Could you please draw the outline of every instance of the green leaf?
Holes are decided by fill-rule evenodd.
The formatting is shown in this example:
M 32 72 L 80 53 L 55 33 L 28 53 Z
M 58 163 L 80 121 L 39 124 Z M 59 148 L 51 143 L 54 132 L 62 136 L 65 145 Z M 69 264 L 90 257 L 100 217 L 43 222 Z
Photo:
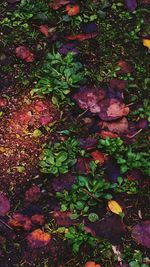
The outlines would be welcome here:
M 38 129 L 37 129 L 33 131 L 33 135 L 34 137 L 38 137 L 42 135 L 42 132 Z
M 90 213 L 88 217 L 88 218 L 90 222 L 94 222 L 99 220 L 99 216 L 95 213 Z

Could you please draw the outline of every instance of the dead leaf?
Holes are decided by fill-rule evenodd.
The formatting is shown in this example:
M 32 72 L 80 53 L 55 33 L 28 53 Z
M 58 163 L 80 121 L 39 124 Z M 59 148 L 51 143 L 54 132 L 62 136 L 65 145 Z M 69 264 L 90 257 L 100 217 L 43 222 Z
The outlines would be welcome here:
M 94 161 L 98 161 L 99 164 L 103 165 L 107 158 L 103 153 L 98 150 L 96 150 L 90 153 L 92 157 L 92 158 Z
M 49 35 L 49 27 L 46 25 L 40 25 L 39 27 L 39 31 L 45 35 L 47 38 Z
M 113 200 L 109 200 L 111 201 L 108 201 L 108 207 L 110 210 L 112 212 L 119 215 L 120 214 L 122 213 L 122 208 L 117 201 Z
M 17 47 L 15 51 L 16 53 L 16 55 L 17 57 L 22 59 L 26 61 L 27 62 L 32 62 L 34 61 L 34 57 L 33 53 L 26 47 L 24 46 L 20 46 L 18 47 Z
M 39 200 L 40 194 L 40 188 L 37 186 L 35 185 L 33 186 L 26 191 L 25 196 L 25 200 L 28 202 L 35 202 Z
M 127 7 L 130 11 L 134 11 L 137 7 L 137 1 L 135 0 L 125 0 Z
M 30 248 L 31 247 L 33 249 L 43 247 L 49 244 L 49 243 L 52 238 L 53 237 L 49 234 L 45 232 L 40 229 L 37 229 L 33 231 L 29 234 L 28 234 L 27 238 L 27 242 Z
M 34 214 L 31 218 L 32 223 L 37 224 L 42 226 L 43 225 L 44 225 L 45 220 L 44 215 L 40 214 Z
M 117 66 L 120 67 L 120 70 L 117 71 L 118 74 L 124 74 L 132 72 L 132 68 L 131 67 L 127 61 L 121 59 L 121 61 L 120 59 L 117 63 Z
M 100 136 L 103 140 L 104 139 L 108 137 L 111 139 L 119 137 L 117 136 L 119 135 L 108 131 L 106 131 L 102 130 L 100 134 Z
M 111 132 L 119 134 L 122 133 L 128 133 L 129 129 L 128 127 L 129 127 L 128 121 L 127 118 L 124 117 L 116 121 L 110 122 L 100 122 L 99 125 L 100 125 L 102 129 L 107 129 Z
M 7 99 L 5 98 L 0 97 L 0 108 L 6 107 L 8 103 Z
M 23 228 L 25 230 L 30 230 L 32 225 L 32 223 L 30 219 L 29 220 L 28 216 L 26 216 L 20 213 L 14 213 L 12 217 L 8 222 L 8 223 L 11 227 L 18 228 Z
M 80 10 L 80 6 L 78 5 L 74 5 L 68 4 L 65 9 L 68 15 L 70 16 L 74 16 L 78 14 L 79 14 Z
M 150 220 L 146 220 L 148 221 L 142 221 L 135 225 L 132 229 L 132 238 L 139 244 L 144 246 L 148 248 L 150 248 Z
M 124 90 L 126 85 L 127 85 L 127 81 L 122 80 L 117 78 L 115 78 L 109 81 L 111 82 L 109 83 L 111 88 L 114 89 L 118 89 L 116 90 L 123 91 Z
M 101 267 L 101 265 L 96 263 L 95 261 L 89 261 L 85 263 L 85 267 Z
M 5 216 L 8 212 L 10 209 L 10 203 L 7 197 L 2 193 L 0 193 L 0 216 Z
M 67 4 L 71 2 L 68 0 L 53 0 L 53 1 L 49 3 L 49 5 L 53 10 L 57 10 Z

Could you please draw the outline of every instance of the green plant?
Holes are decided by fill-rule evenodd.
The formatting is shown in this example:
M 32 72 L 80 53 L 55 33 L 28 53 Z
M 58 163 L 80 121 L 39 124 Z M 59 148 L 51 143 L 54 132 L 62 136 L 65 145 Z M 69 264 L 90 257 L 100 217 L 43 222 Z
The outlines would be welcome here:
M 72 248 L 73 253 L 78 253 L 82 245 L 89 245 L 93 247 L 95 247 L 97 243 L 97 239 L 96 238 L 91 236 L 91 234 L 85 232 L 84 229 L 84 225 L 82 224 L 80 224 L 76 227 L 70 227 L 69 226 L 68 231 L 65 235 L 65 237 L 68 241 Z
M 49 173 L 53 174 L 57 176 L 60 174 L 63 174 L 68 172 L 70 167 L 71 167 L 76 163 L 77 159 L 76 160 L 77 154 L 84 154 L 84 151 L 80 149 L 79 144 L 80 143 L 76 140 L 71 138 L 66 139 L 63 143 L 57 143 L 46 145 L 43 150 L 41 155 L 39 165 L 41 168 L 41 172 L 45 173 Z
M 57 53 L 52 52 L 54 53 L 48 53 L 45 61 L 43 65 L 39 74 L 39 81 L 38 81 L 36 86 L 35 87 L 31 92 L 32 96 L 34 93 L 41 94 L 53 94 L 51 95 L 61 101 L 64 100 L 71 90 L 71 88 L 78 88 L 81 81 L 83 81 L 84 77 L 83 67 L 82 64 L 77 61 L 74 53 L 73 52 L 69 52 L 66 56 L 60 56 L 62 55 L 57 52 Z
M 126 146 L 121 138 L 116 138 L 112 139 L 108 138 L 105 139 L 101 139 L 99 142 L 99 148 L 103 149 L 105 153 L 106 153 L 109 155 L 113 155 L 120 166 L 121 170 L 122 173 L 126 173 L 127 171 L 135 168 L 140 169 L 145 173 L 149 175 L 150 173 L 150 164 L 148 158 L 148 154 L 144 152 L 133 151 L 132 145 Z

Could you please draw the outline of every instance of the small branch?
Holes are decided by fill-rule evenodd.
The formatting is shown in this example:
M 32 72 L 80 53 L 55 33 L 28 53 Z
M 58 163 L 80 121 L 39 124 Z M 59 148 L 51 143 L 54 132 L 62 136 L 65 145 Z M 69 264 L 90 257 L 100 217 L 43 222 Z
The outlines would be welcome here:
M 79 118 L 83 116 L 89 109 L 86 109 L 85 111 L 80 114 L 79 114 L 77 118 Z
M 143 129 L 141 129 L 134 134 L 130 136 L 127 136 L 131 139 L 134 138 L 136 135 L 140 133 Z
M 1 223 L 11 230 L 13 230 L 13 228 L 11 227 L 1 219 L 0 218 L 0 223 Z
M 101 200 L 96 197 L 91 193 L 87 190 L 85 189 L 83 189 L 84 192 L 94 199 L 100 203 L 101 203 Z

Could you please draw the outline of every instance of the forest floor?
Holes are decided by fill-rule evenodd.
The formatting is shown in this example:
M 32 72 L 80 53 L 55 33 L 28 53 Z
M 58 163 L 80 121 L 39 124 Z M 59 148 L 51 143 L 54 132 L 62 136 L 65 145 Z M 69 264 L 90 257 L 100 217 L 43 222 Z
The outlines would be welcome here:
M 89 0 L 85 1 L 71 0 L 2 0 L 0 4 L 0 126 L 0 267 L 122 267 L 150 267 L 150 185 L 149 181 L 150 171 L 149 143 L 150 105 L 149 97 L 150 77 L 150 6 L 149 0 Z

